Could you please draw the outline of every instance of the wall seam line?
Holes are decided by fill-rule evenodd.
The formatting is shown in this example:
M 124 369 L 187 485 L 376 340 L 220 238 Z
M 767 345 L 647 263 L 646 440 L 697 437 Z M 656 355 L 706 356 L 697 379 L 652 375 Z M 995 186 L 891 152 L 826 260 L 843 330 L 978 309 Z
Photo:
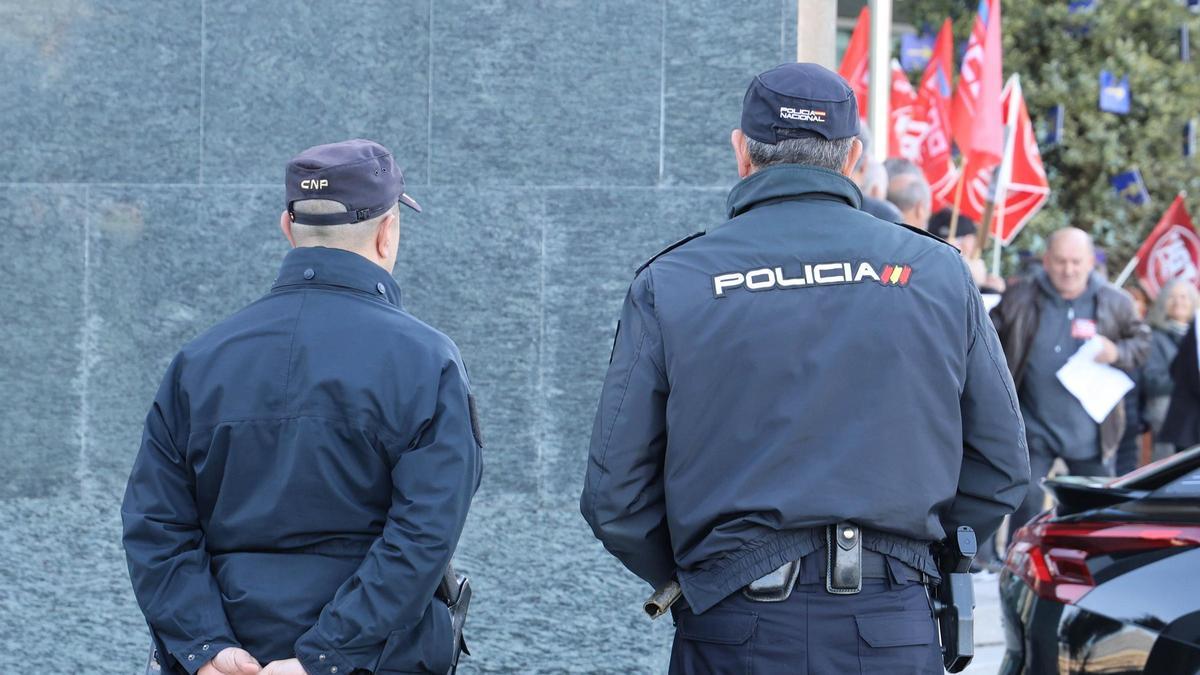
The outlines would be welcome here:
M 204 170 L 205 142 L 205 97 L 206 75 L 205 71 L 206 49 L 206 0 L 201 0 L 200 5 L 200 48 L 199 67 L 200 71 L 199 132 L 199 184 L 203 185 L 205 181 Z
M 84 212 L 83 223 L 83 268 L 81 276 L 82 280 L 82 319 L 80 337 L 79 376 L 80 404 L 78 430 L 79 440 L 78 473 L 81 498 L 87 495 L 87 482 L 84 478 L 87 471 L 87 460 L 89 449 L 90 403 L 90 374 L 92 366 L 91 350 L 94 340 L 91 317 L 91 301 L 90 286 L 91 266 L 90 243 L 91 217 L 90 186 L 84 184 L 83 199 Z
M 658 185 L 663 185 L 665 173 L 665 72 L 667 0 L 662 0 L 660 43 L 660 109 L 659 132 L 659 152 Z
M 433 68 L 433 0 L 429 0 L 427 19 L 427 98 L 426 103 L 427 131 L 427 155 L 425 185 L 432 185 L 432 130 L 433 126 L 432 121 Z

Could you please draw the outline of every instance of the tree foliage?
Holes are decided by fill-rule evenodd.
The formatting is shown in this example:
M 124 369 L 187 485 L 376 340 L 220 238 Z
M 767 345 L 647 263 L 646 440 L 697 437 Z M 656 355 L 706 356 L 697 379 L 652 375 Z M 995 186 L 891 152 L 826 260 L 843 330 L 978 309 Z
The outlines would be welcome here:
M 1018 237 L 1014 247 L 1041 250 L 1045 234 L 1071 224 L 1090 231 L 1108 253 L 1110 270 L 1114 275 L 1132 255 L 1179 190 L 1200 196 L 1196 159 L 1183 155 L 1184 128 L 1189 119 L 1200 117 L 1200 17 L 1188 10 L 1182 0 L 1095 0 L 1092 7 L 1071 13 L 1067 0 L 1002 0 L 1004 76 L 1018 72 L 1034 125 L 1044 129 L 1052 106 L 1062 104 L 1065 111 L 1062 142 L 1052 146 L 1040 143 L 1052 193 L 1045 207 Z M 947 15 L 954 19 L 956 40 L 965 40 L 974 19 L 974 8 L 959 0 L 914 0 L 911 7 L 914 24 L 937 27 Z M 1100 70 L 1130 76 L 1131 108 L 1126 116 L 1099 110 Z M 1140 169 L 1151 198 L 1147 206 L 1135 206 L 1116 195 L 1109 178 L 1136 167 Z M 1181 59 L 1180 28 L 1187 25 L 1198 52 L 1189 63 Z

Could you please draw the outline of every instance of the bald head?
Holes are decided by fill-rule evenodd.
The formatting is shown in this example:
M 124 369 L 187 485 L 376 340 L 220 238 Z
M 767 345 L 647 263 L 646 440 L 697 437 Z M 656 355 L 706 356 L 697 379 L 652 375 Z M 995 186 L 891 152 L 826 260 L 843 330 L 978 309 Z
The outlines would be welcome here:
M 1095 265 L 1095 253 L 1092 238 L 1088 233 L 1078 228 L 1068 227 L 1056 231 L 1047 238 L 1047 248 L 1043 258 L 1043 264 L 1051 283 L 1064 299 L 1071 300 L 1081 295 L 1087 287 L 1088 280 Z

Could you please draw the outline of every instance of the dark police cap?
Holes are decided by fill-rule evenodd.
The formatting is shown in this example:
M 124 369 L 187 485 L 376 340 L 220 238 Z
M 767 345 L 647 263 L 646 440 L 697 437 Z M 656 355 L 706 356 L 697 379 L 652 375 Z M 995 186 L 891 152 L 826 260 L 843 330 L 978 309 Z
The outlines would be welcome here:
M 778 66 L 755 77 L 744 96 L 740 128 L 746 135 L 755 140 L 772 145 L 784 140 L 808 137 L 820 137 L 831 140 L 857 136 L 859 129 L 857 102 L 853 91 L 842 77 L 820 65 L 809 63 L 789 63 Z
M 418 212 L 422 210 L 417 202 L 404 193 L 404 179 L 402 171 L 396 166 L 391 152 L 381 145 L 369 140 L 355 139 L 341 142 L 311 147 L 290 160 L 287 165 L 285 177 L 287 208 L 297 223 L 309 225 L 334 225 L 360 222 L 382 215 L 398 203 L 402 203 Z M 293 208 L 294 202 L 312 199 L 337 201 L 346 207 L 345 213 L 295 215 Z

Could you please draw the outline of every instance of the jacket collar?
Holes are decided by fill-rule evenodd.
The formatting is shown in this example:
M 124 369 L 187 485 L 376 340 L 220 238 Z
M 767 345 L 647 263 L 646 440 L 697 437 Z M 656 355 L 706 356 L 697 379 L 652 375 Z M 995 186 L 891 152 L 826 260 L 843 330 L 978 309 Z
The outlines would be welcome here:
M 1093 272 L 1089 275 L 1087 284 L 1084 291 L 1077 297 L 1069 301 L 1063 298 L 1059 291 L 1055 288 L 1046 271 L 1043 269 L 1036 272 L 1035 283 L 1042 294 L 1056 305 L 1064 306 L 1070 303 L 1082 303 L 1090 301 L 1104 283 L 1097 273 Z
M 396 307 L 401 307 L 401 287 L 386 270 L 362 256 L 346 250 L 321 247 L 296 247 L 286 255 L 272 289 L 277 290 L 284 287 L 303 286 L 333 286 L 361 291 L 383 299 Z
M 813 166 L 794 164 L 782 164 L 768 167 L 757 171 L 743 179 L 732 188 L 726 202 L 727 218 L 733 218 L 767 201 L 791 199 L 841 199 L 856 209 L 861 208 L 862 194 L 858 187 L 846 176 L 829 170 Z

